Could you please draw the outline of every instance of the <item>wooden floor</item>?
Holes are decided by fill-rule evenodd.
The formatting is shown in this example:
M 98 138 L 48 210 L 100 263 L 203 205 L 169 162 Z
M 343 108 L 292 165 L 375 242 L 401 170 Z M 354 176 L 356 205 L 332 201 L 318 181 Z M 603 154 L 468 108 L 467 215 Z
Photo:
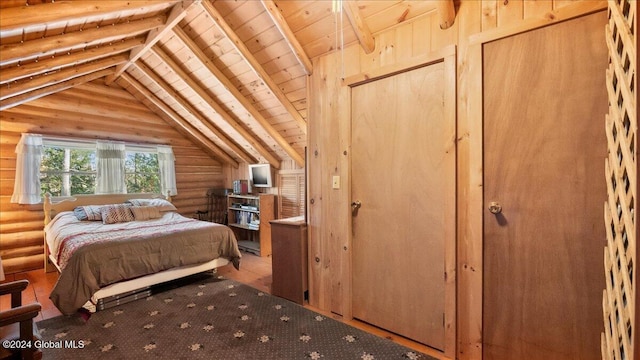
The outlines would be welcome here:
M 38 302 L 42 305 L 42 311 L 35 320 L 39 321 L 62 315 L 49 299 L 49 295 L 56 282 L 58 277 L 56 272 L 46 273 L 41 269 L 21 273 L 7 274 L 4 282 L 25 279 L 29 280 L 29 286 L 23 294 L 23 304 Z M 261 257 L 248 253 L 243 253 L 240 270 L 236 270 L 231 264 L 218 269 L 218 274 L 250 286 L 266 293 L 271 293 L 272 274 L 271 265 L 271 257 Z M 388 339 L 417 351 L 425 353 L 439 359 L 447 359 L 438 352 L 428 347 L 358 321 L 345 321 L 345 323 L 360 329 Z M 8 296 L 1 296 L 0 301 L 0 310 L 7 310 L 10 306 L 10 300 Z M 342 321 L 341 317 L 335 314 L 323 312 L 307 305 L 305 307 L 337 320 Z

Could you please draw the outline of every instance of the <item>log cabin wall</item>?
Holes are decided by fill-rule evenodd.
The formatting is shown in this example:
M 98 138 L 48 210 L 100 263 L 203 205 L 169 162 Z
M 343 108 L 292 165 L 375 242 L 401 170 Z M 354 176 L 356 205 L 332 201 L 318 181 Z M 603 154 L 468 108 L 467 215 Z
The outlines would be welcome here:
M 482 216 L 483 210 L 482 187 L 482 120 L 478 121 L 475 112 L 482 109 L 482 39 L 504 37 L 606 9 L 606 1 L 556 1 L 456 1 L 456 16 L 454 25 L 445 30 L 440 29 L 438 15 L 433 13 L 399 23 L 395 28 L 375 34 L 375 50 L 367 55 L 358 44 L 314 60 L 314 71 L 310 78 L 308 149 L 309 265 L 309 301 L 312 306 L 351 318 L 351 237 L 350 150 L 351 124 L 350 93 L 342 78 L 378 73 L 383 69 L 396 68 L 397 72 L 409 66 L 413 60 L 455 45 L 457 62 L 456 76 L 457 80 L 456 108 L 457 112 L 457 265 L 454 271 L 457 284 L 456 310 L 457 316 L 456 328 L 447 332 L 445 342 L 456 344 L 447 348 L 444 355 L 450 358 L 482 359 Z M 340 176 L 342 185 L 339 189 L 332 189 L 332 176 Z
M 164 144 L 172 146 L 174 152 L 178 193 L 172 200 L 180 213 L 188 217 L 194 217 L 196 210 L 206 210 L 206 193 L 209 188 L 224 186 L 226 180 L 222 165 L 207 152 L 194 145 L 191 140 L 153 113 L 143 104 L 119 86 L 106 86 L 100 81 L 95 81 L 0 112 L 0 253 L 5 272 L 9 273 L 43 268 L 43 211 L 40 205 L 21 205 L 9 203 L 13 191 L 16 162 L 15 148 L 23 132 L 91 139 L 110 139 L 137 143 Z

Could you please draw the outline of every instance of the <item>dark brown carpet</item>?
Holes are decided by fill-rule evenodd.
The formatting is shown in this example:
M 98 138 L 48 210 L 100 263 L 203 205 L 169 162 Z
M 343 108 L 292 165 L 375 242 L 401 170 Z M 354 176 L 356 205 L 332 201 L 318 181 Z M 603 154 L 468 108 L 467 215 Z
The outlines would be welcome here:
M 190 284 L 183 283 L 159 290 L 150 298 L 136 301 L 95 313 L 86 321 L 80 316 L 58 317 L 38 322 L 45 345 L 64 347 L 44 349 L 44 359 L 93 359 L 97 358 L 120 359 L 158 358 L 165 359 L 305 359 L 433 359 L 392 342 L 318 314 L 279 297 L 272 296 L 236 282 L 210 275 L 190 280 Z

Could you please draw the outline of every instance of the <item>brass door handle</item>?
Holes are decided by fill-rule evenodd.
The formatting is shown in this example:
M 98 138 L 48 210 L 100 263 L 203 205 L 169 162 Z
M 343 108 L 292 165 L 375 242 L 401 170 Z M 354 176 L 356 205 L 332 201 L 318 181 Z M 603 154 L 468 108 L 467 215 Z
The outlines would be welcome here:
M 489 204 L 489 206 L 488 208 L 491 213 L 496 215 L 501 213 L 502 211 L 502 207 L 500 203 L 493 201 Z
M 357 215 L 358 210 L 362 205 L 360 201 L 358 200 L 356 200 L 351 203 L 352 213 L 353 216 Z

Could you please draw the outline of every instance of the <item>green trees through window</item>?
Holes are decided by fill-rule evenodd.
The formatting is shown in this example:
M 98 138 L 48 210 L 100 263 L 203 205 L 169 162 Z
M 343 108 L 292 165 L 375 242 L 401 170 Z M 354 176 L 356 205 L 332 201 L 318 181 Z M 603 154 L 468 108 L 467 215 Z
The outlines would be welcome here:
M 45 146 L 41 163 L 40 175 L 42 194 L 49 193 L 53 196 L 67 196 L 81 194 L 91 194 L 95 192 L 96 170 L 96 148 L 85 148 Z M 126 152 L 125 177 L 128 193 L 156 193 L 160 191 L 160 185 L 158 159 L 156 153 L 142 152 Z
M 156 153 L 135 153 L 127 152 L 125 167 L 127 190 L 130 193 L 156 193 L 160 192 L 160 184 L 158 158 Z

